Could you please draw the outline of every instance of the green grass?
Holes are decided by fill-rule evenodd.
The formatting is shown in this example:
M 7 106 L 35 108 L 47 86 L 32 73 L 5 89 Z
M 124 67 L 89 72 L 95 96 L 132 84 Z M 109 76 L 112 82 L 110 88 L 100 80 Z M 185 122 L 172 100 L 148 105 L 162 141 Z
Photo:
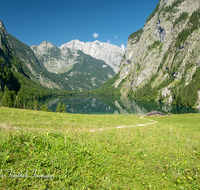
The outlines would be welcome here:
M 192 114 L 176 115 L 156 117 L 145 117 L 141 118 L 137 115 L 85 115 L 50 113 L 44 112 L 5 108 L 0 108 L 0 166 L 1 172 L 4 176 L 0 178 L 0 189 L 200 189 L 200 114 Z M 15 177 L 20 171 L 23 176 L 27 171 L 27 177 Z M 13 169 L 12 176 L 9 177 L 8 169 Z M 115 128 L 119 126 L 124 126 L 124 128 Z M 29 177 L 34 175 L 34 171 L 37 174 L 33 177 Z

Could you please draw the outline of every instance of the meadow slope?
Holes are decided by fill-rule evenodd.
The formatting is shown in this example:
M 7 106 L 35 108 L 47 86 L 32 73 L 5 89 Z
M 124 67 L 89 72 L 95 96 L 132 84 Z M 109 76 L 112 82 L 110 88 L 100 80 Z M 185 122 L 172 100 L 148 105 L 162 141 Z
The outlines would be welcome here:
M 0 189 L 200 189 L 200 118 L 200 114 L 188 114 L 154 117 L 146 117 L 139 115 L 89 115 L 58 113 L 54 113 L 6 108 L 0 108 Z

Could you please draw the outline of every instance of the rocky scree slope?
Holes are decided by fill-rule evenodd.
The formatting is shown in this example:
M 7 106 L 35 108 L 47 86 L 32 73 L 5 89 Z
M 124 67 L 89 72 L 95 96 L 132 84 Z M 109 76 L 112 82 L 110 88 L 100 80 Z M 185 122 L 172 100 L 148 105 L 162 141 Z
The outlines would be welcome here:
M 102 84 L 112 78 L 115 74 L 114 70 L 102 60 L 98 60 L 88 55 L 77 49 L 73 49 L 66 47 L 59 48 L 51 43 L 52 42 L 47 42 L 43 41 L 40 45 L 34 45 L 30 47 L 34 52 L 42 66 L 50 72 L 55 73 L 65 81 L 68 85 L 65 89 L 69 90 L 78 91 L 84 91 L 91 90 L 97 88 Z
M 200 58 L 200 4 L 199 0 L 160 0 L 157 6 L 153 12 L 148 18 L 143 28 L 133 33 L 129 37 L 126 51 L 122 59 L 120 67 L 119 75 L 114 84 L 115 88 L 120 88 L 121 94 L 124 98 L 130 95 L 139 98 L 137 92 L 141 89 L 145 90 L 144 86 L 149 85 L 151 87 L 153 99 L 150 94 L 146 96 L 144 92 L 139 94 L 145 98 L 143 99 L 152 100 L 150 99 L 159 100 L 159 99 L 170 102 L 175 102 L 179 101 L 180 104 L 184 104 L 184 99 L 180 96 L 180 100 L 177 99 L 179 95 L 176 95 L 175 90 L 178 93 L 182 92 L 186 96 L 187 92 L 183 90 L 186 89 L 189 91 L 194 90 L 195 98 L 193 99 L 197 100 L 197 91 L 200 90 L 199 81 L 196 81 L 199 74 Z
M 80 50 L 86 54 L 87 54 L 97 59 L 105 61 L 110 67 L 112 67 L 116 74 L 119 70 L 120 62 L 122 57 L 124 54 L 125 50 L 119 47 L 109 43 L 105 43 L 97 41 L 97 40 L 93 42 L 87 42 L 85 43 L 78 40 L 73 40 L 69 42 L 64 44 L 59 48 L 61 49 L 65 49 L 66 47 L 72 49 L 76 50 Z

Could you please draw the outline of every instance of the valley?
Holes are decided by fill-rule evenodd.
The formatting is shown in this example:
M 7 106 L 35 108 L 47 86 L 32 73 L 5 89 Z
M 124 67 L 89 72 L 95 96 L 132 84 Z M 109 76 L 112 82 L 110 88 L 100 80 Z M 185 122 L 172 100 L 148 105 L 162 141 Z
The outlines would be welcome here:
M 67 94 L 76 94 L 82 92 L 82 94 L 107 94 L 121 96 L 123 100 L 128 97 L 150 101 L 162 101 L 180 106 L 200 108 L 200 87 L 199 83 L 200 65 L 200 56 L 199 52 L 200 40 L 199 24 L 200 8 L 198 0 L 192 0 L 188 1 L 180 0 L 173 2 L 170 0 L 160 0 L 157 6 L 153 12 L 147 19 L 143 28 L 133 33 L 129 36 L 126 50 L 108 43 L 104 43 L 97 41 L 84 43 L 78 40 L 73 40 L 58 47 L 49 42 L 44 41 L 39 45 L 33 45 L 30 47 L 21 42 L 7 32 L 1 21 L 1 40 L 0 44 L 1 50 L 1 68 L 9 70 L 5 76 L 6 70 L 0 80 L 2 90 L 6 84 L 9 90 L 13 90 L 17 93 L 20 87 L 27 83 L 26 79 L 32 83 L 38 84 L 53 90 L 65 90 Z M 1 94 L 1 98 L 3 95 L 3 89 Z M 15 80 L 10 79 L 15 77 Z
M 31 0 L 26 2 L 31 8 L 31 12 L 24 4 L 10 3 L 5 13 L 12 9 L 12 24 L 18 29 L 21 22 L 27 23 L 26 30 L 21 28 L 21 32 L 30 38 L 34 36 L 39 37 L 44 29 L 46 39 L 59 39 L 61 33 L 65 36 L 76 35 L 71 41 L 65 42 L 58 46 L 47 40 L 42 39 L 39 45 L 27 45 L 8 33 L 2 21 L 0 21 L 0 189 L 139 189 L 200 189 L 200 127 L 200 0 L 159 0 L 157 6 L 147 19 L 143 27 L 129 35 L 126 51 L 123 44 L 119 47 L 109 43 L 114 40 L 118 41 L 125 30 L 131 29 L 143 15 L 133 18 L 137 8 L 138 1 L 123 3 L 114 2 L 106 1 L 106 6 L 100 1 L 98 6 L 90 5 L 85 1 L 76 1 L 76 5 L 71 7 L 75 1 L 67 1 L 67 4 L 52 1 L 29 4 Z M 165 113 L 165 116 L 147 116 L 147 113 L 155 110 Z M 77 39 L 80 33 L 87 39 L 92 36 L 95 41 L 91 42 L 84 42 Z M 140 14 L 146 11 L 145 6 L 151 5 L 153 1 L 144 1 Z M 21 20 L 14 23 L 14 17 L 19 15 L 22 10 Z M 101 36 L 107 43 L 98 41 L 97 36 Z M 81 30 L 72 30 L 80 25 Z M 34 33 L 36 24 L 38 34 Z M 38 7 L 42 10 L 35 14 Z M 65 26 L 65 30 L 61 30 L 61 25 Z M 99 27 L 100 33 L 94 31 Z M 53 38 L 48 37 L 53 33 Z M 103 33 L 107 33 L 106 39 Z M 101 28 L 99 24 L 103 21 Z M 116 25 L 121 27 L 116 29 Z

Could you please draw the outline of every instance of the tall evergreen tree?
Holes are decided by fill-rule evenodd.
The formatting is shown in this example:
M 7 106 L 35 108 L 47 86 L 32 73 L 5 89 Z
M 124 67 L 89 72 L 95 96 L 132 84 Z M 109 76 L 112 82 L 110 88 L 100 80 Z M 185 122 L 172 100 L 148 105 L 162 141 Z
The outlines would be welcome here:
M 66 108 L 65 103 L 63 103 L 62 108 L 62 113 L 66 113 Z
M 3 106 L 8 107 L 14 107 L 14 104 L 16 99 L 16 95 L 15 91 L 9 91 L 8 87 L 6 85 L 4 88 L 3 104 Z
M 37 100 L 35 100 L 34 103 L 34 110 L 39 110 L 39 104 Z
M 58 108 L 54 111 L 57 112 L 61 113 L 62 111 L 62 106 L 60 102 L 58 102 L 57 107 Z

